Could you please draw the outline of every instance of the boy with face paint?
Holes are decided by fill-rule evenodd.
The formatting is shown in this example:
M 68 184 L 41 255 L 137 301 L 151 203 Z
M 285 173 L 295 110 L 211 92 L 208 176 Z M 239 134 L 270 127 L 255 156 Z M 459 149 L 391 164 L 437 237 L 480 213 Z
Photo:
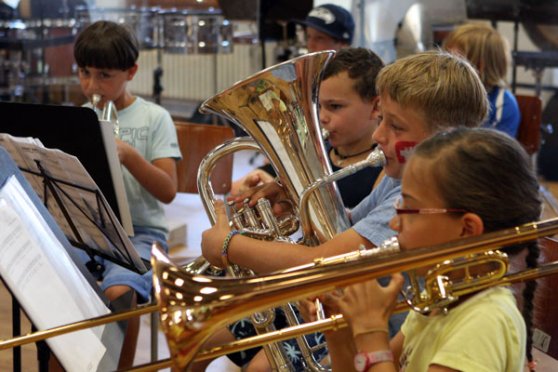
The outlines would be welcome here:
M 228 261 L 249 268 L 259 273 L 271 272 L 311 262 L 314 258 L 325 257 L 353 251 L 361 244 L 368 248 L 377 246 L 394 234 L 387 224 L 394 214 L 393 203 L 399 195 L 402 170 L 409 153 L 415 145 L 441 130 L 455 126 L 475 127 L 480 125 L 487 115 L 488 104 L 484 87 L 473 67 L 466 60 L 442 51 L 433 51 L 414 55 L 398 60 L 382 69 L 376 80 L 377 92 L 380 98 L 380 122 L 372 137 L 385 153 L 387 161 L 384 169 L 387 175 L 372 193 L 350 212 L 353 226 L 333 239 L 311 249 L 304 246 L 257 240 L 246 236 L 236 235 L 230 239 L 228 249 Z M 217 223 L 203 233 L 202 246 L 204 257 L 217 266 L 222 266 L 221 248 L 225 239 L 231 232 L 227 219 L 224 206 L 221 202 L 217 202 Z M 273 182 L 238 195 L 234 200 L 240 202 L 249 197 L 253 206 L 262 197 L 266 197 L 273 202 L 282 199 L 281 188 Z
M 487 114 L 488 106 L 485 89 L 476 72 L 465 59 L 440 51 L 433 51 L 410 56 L 399 60 L 383 68 L 376 80 L 377 92 L 380 98 L 381 121 L 374 133 L 373 137 L 385 154 L 387 161 L 384 168 L 386 175 L 370 195 L 350 211 L 352 227 L 328 241 L 310 249 L 306 246 L 272 241 L 263 241 L 240 235 L 230 229 L 223 202 L 216 202 L 217 221 L 215 225 L 202 234 L 202 254 L 214 265 L 223 266 L 223 251 L 227 252 L 225 258 L 230 262 L 253 270 L 258 273 L 266 273 L 308 263 L 317 258 L 331 256 L 354 251 L 361 245 L 367 248 L 377 246 L 395 234 L 388 225 L 395 212 L 393 206 L 400 194 L 400 181 L 405 161 L 414 146 L 439 131 L 456 125 L 468 127 L 475 127 L 481 124 Z M 276 184 L 270 183 L 239 196 L 234 200 L 240 202 L 249 197 L 253 206 L 263 196 L 274 202 L 282 199 L 281 190 Z M 394 324 L 394 330 L 399 328 Z

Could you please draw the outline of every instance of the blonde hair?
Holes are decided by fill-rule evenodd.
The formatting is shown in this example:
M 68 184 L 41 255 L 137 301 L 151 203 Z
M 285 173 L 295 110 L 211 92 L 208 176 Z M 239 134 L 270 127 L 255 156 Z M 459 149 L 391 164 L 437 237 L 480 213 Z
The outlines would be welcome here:
M 472 63 L 476 67 L 483 82 L 488 90 L 495 86 L 505 87 L 507 84 L 506 79 L 511 57 L 507 40 L 496 30 L 489 25 L 482 23 L 466 23 L 455 28 L 446 38 L 443 43 L 444 49 L 451 50 L 460 53 Z
M 436 50 L 413 55 L 397 60 L 392 64 L 385 67 L 380 71 L 376 82 L 377 92 L 380 97 L 388 97 L 402 106 L 411 107 L 420 112 L 425 120 L 431 133 L 447 128 L 456 126 L 477 127 L 484 121 L 487 115 L 489 105 L 485 88 L 474 68 L 463 58 L 440 50 Z

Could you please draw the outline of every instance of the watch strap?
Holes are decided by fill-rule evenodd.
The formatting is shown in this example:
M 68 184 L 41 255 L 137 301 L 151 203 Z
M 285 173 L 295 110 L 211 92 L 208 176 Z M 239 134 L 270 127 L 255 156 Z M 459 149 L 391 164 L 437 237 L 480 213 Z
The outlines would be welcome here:
M 361 352 L 357 353 L 354 359 L 354 366 L 357 372 L 361 372 L 366 371 L 371 367 L 376 364 L 382 362 L 393 362 L 394 358 L 393 354 L 391 350 L 381 350 L 383 351 L 367 352 Z

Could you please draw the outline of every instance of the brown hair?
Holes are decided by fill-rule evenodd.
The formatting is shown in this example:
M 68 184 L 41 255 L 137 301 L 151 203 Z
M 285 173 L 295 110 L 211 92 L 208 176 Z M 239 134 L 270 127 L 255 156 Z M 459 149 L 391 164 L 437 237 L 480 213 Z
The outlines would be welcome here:
M 79 67 L 88 67 L 112 69 L 126 70 L 134 66 L 139 56 L 139 44 L 133 32 L 125 26 L 109 21 L 98 21 L 90 25 L 79 34 L 74 45 L 74 55 L 76 62 Z
M 443 43 L 444 50 L 454 50 L 462 55 L 466 58 L 476 67 L 483 82 L 488 91 L 495 86 L 505 87 L 508 67 L 511 57 L 507 40 L 496 30 L 488 24 L 480 23 L 467 23 L 456 27 L 446 38 Z
M 475 127 L 480 125 L 487 115 L 489 106 L 486 91 L 474 68 L 463 58 L 438 50 L 413 55 L 397 60 L 392 64 L 385 67 L 380 71 L 376 81 L 376 89 L 380 97 L 386 95 L 400 105 L 414 108 L 422 113 L 432 134 L 441 129 L 457 126 Z
M 383 61 L 371 50 L 364 48 L 343 48 L 336 53 L 331 61 L 326 65 L 322 81 L 346 71 L 348 75 L 354 82 L 353 88 L 363 100 L 369 100 L 377 96 L 375 87 L 377 75 L 384 65 Z
M 491 129 L 478 128 L 474 129 L 461 128 L 439 133 L 419 144 L 415 149 L 413 157 L 417 156 L 430 162 L 433 179 L 437 180 L 437 188 L 447 207 L 463 209 L 476 214 L 482 219 L 486 233 L 512 227 L 539 220 L 541 212 L 541 201 L 539 193 L 539 185 L 529 157 L 525 151 L 517 141 L 504 133 Z M 527 359 L 532 362 L 532 318 L 534 293 L 537 285 L 537 281 L 527 281 L 523 291 L 523 306 L 522 311 L 527 329 Z M 533 268 L 538 266 L 539 248 L 536 242 L 532 242 L 502 249 L 509 254 L 515 254 L 524 249 L 529 249 L 525 259 L 527 267 Z

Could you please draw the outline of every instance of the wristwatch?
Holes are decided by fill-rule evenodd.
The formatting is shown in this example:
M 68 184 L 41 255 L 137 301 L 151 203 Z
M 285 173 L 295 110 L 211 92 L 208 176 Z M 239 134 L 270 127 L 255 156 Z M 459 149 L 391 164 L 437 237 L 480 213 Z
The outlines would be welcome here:
M 388 361 L 393 362 L 394 360 L 393 353 L 389 350 L 383 350 L 385 351 L 367 352 L 360 352 L 355 355 L 354 360 L 354 367 L 357 372 L 362 372 L 366 371 L 375 364 Z

